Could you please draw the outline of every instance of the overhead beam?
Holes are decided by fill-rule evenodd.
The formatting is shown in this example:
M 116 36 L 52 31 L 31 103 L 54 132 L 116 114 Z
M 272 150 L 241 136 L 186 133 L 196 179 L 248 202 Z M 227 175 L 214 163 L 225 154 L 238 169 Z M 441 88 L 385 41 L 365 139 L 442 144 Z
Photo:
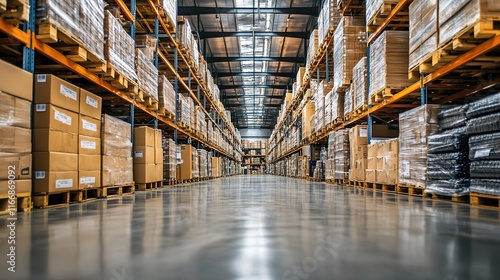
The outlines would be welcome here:
M 240 89 L 245 88 L 253 88 L 260 89 L 264 88 L 268 89 L 285 90 L 286 90 L 290 87 L 286 85 L 262 85 L 258 84 L 260 85 L 219 85 L 219 90 L 223 91 L 224 90 Z
M 243 76 L 260 76 L 258 77 L 265 76 L 273 76 L 277 77 L 294 78 L 296 75 L 296 73 L 288 72 L 218 72 L 220 73 L 216 73 L 216 76 L 220 78 L 222 77 Z
M 281 104 L 245 104 L 227 104 L 223 107 L 230 108 L 235 108 L 252 107 L 261 107 L 268 108 L 281 107 Z
M 282 99 L 286 96 L 274 95 L 226 95 L 221 98 L 222 99 L 231 99 L 248 98 L 269 98 L 278 99 Z
M 220 38 L 223 37 L 253 37 L 254 35 L 259 37 L 264 36 L 284 37 L 304 39 L 310 39 L 310 32 L 277 32 L 255 31 L 248 31 L 226 32 L 212 32 L 200 31 L 199 33 L 200 39 Z
M 256 61 L 260 62 L 264 61 L 277 62 L 298 63 L 304 63 L 306 58 L 302 57 L 206 57 L 206 62 L 209 63 L 235 62 L 248 61 Z
M 202 15 L 213 14 L 275 14 L 284 14 L 288 15 L 290 14 L 315 16 L 316 18 L 319 14 L 317 7 L 297 7 L 275 8 L 232 8 L 210 7 L 184 6 L 178 6 L 178 15 L 181 16 Z

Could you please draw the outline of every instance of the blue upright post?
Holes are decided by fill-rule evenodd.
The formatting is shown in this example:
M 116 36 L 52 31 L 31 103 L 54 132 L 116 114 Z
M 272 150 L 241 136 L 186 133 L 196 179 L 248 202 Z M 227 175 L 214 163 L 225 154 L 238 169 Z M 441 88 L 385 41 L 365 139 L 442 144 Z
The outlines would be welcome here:
M 156 42 L 155 53 L 154 64 L 157 69 L 158 69 L 159 63 L 158 47 L 159 45 L 159 21 L 157 16 L 155 16 L 155 36 Z
M 23 69 L 31 73 L 34 73 L 35 63 L 35 52 L 33 48 L 32 47 L 31 37 L 28 45 L 23 47 Z M 36 4 L 36 0 L 31 0 L 29 1 L 30 7 L 30 14 L 28 22 L 24 23 L 23 26 L 23 31 L 27 32 L 28 30 L 34 32 L 35 30 L 35 22 Z
M 371 81 L 370 76 L 370 46 L 367 46 L 366 51 L 367 63 L 366 67 L 368 68 L 366 69 L 367 75 L 367 89 L 368 89 L 365 96 L 366 100 L 369 100 L 369 90 Z M 369 114 L 367 118 L 367 140 L 369 145 L 371 143 L 372 135 L 372 123 L 373 119 L 371 114 Z M 368 104 L 368 108 L 372 107 Z M 368 37 L 368 33 L 366 36 Z
M 175 123 L 178 124 L 179 120 L 179 98 L 178 85 L 178 81 L 176 77 L 174 80 L 175 101 Z M 178 51 L 176 48 L 174 51 L 174 68 L 177 74 L 178 70 Z M 175 144 L 177 144 L 178 138 L 178 132 L 175 128 L 174 133 L 174 140 Z
M 329 73 L 329 53 L 328 48 L 325 55 L 326 59 L 326 82 L 328 83 L 330 82 Z
M 424 76 L 422 73 L 421 78 L 421 89 L 420 87 L 421 95 L 421 105 L 423 105 L 427 104 L 427 86 L 423 84 L 423 80 Z

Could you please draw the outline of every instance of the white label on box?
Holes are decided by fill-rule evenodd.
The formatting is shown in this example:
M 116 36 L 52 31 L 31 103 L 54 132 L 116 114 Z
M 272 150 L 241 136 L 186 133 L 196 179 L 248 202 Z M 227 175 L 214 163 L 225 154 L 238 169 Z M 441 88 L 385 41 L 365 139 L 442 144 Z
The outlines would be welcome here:
M 85 120 L 82 120 L 82 123 L 83 129 L 95 132 L 97 131 L 97 125 L 93 123 L 89 122 Z
M 80 180 L 80 184 L 94 184 L 96 182 L 96 178 L 94 177 L 81 177 Z
M 367 128 L 360 128 L 359 135 L 359 137 L 366 138 L 368 136 L 368 132 Z
M 65 96 L 74 100 L 77 100 L 77 92 L 76 92 L 69 88 L 63 85 L 61 85 L 60 88 L 60 93 Z
M 35 171 L 35 179 L 44 179 L 45 177 L 45 171 Z
M 37 76 L 37 82 L 40 83 L 45 83 L 46 81 L 46 74 L 40 74 L 38 75 Z
M 142 158 L 143 156 L 143 152 L 141 151 L 135 151 L 135 158 Z
M 86 104 L 87 104 L 97 109 L 98 107 L 98 102 L 97 100 L 92 98 L 88 96 L 86 98 Z
M 475 154 L 474 158 L 478 158 L 487 157 L 490 155 L 491 149 L 483 149 L 481 150 L 477 150 L 475 153 Z
M 73 119 L 69 116 L 56 110 L 55 109 L 54 118 L 54 119 L 63 123 L 67 125 L 71 126 L 72 120 Z
M 82 142 L 81 140 L 81 148 L 86 149 L 90 149 L 95 150 L 97 145 L 96 142 L 91 141 L 87 141 L 83 140 Z
M 55 184 L 55 188 L 59 189 L 60 188 L 72 188 L 73 186 L 73 180 L 71 179 L 64 179 L 60 180 L 56 180 Z
M 46 110 L 46 104 L 37 104 L 36 107 L 36 112 L 45 112 Z

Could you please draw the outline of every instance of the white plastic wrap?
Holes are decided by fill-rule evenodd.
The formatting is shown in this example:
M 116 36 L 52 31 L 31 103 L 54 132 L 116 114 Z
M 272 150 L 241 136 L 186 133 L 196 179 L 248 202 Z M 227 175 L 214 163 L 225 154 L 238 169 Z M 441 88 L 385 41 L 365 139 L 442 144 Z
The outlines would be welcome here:
M 353 108 L 358 109 L 364 105 L 368 105 L 367 92 L 367 57 L 362 57 L 353 69 L 353 82 L 351 88 L 353 93 L 354 101 Z
M 334 178 L 339 180 L 348 179 L 349 173 L 350 164 L 349 141 L 349 129 L 343 129 L 335 132 L 334 136 L 335 140 L 335 149 L 334 154 L 335 152 L 334 161 Z
M 326 0 L 323 5 L 318 18 L 318 43 L 321 45 L 323 42 L 331 27 L 334 30 L 341 18 L 340 12 L 338 10 L 336 6 L 335 0 Z
M 164 180 L 171 181 L 176 180 L 176 171 L 177 163 L 176 146 L 174 140 L 169 138 L 165 138 L 162 142 L 163 150 L 163 176 Z
M 348 88 L 347 88 L 344 94 L 344 115 L 346 115 L 350 114 L 353 110 L 353 95 L 350 87 Z
M 396 4 L 400 1 L 398 0 L 367 0 L 366 3 L 366 22 L 368 23 L 372 21 L 374 19 L 378 12 L 384 10 L 384 15 L 386 15 L 391 11 L 383 8 L 385 5 Z
M 177 24 L 177 13 L 176 15 L 177 7 L 177 0 L 160 0 L 160 1 L 159 5 L 165 16 L 169 18 L 170 25 L 171 24 L 173 24 L 175 28 Z
M 145 95 L 150 97 L 157 101 L 158 101 L 158 70 L 148 58 L 140 49 L 136 49 L 136 71 L 138 79 L 138 85 L 140 90 L 144 91 Z
M 169 113 L 175 116 L 175 92 L 173 87 L 169 80 L 163 75 L 159 75 L 161 76 L 158 76 L 158 91 L 159 105 L 159 109 L 163 108 Z
M 436 33 L 438 29 L 438 13 L 437 0 L 415 0 L 410 4 L 409 9 L 409 52 L 412 53 L 430 37 Z

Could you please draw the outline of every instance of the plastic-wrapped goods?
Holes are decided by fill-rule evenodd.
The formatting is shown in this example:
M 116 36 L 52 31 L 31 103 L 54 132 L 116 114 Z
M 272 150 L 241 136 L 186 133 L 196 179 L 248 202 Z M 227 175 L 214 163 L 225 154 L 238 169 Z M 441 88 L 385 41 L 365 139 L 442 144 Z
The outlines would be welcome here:
M 469 159 L 473 161 L 476 160 L 500 160 L 500 132 L 496 132 L 496 133 L 476 135 L 469 138 Z
M 482 134 L 500 131 L 500 113 L 492 114 L 471 119 L 467 123 L 467 128 L 466 130 L 468 135 Z
M 409 5 L 409 46 L 410 60 L 409 69 L 413 69 L 416 66 L 422 63 L 424 59 L 429 58 L 437 48 L 438 38 L 437 34 L 438 26 L 438 13 L 437 0 L 415 0 Z
M 409 63 L 408 49 L 409 45 L 408 40 L 408 31 L 384 31 L 374 42 L 370 48 L 370 83 L 369 90 L 370 100 L 380 94 L 385 88 L 396 89 L 403 89 L 412 83 L 412 81 L 408 79 L 408 61 Z
M 102 140 L 101 149 L 103 157 L 102 158 L 102 174 L 101 178 L 103 187 L 109 186 L 129 184 L 133 182 L 133 166 L 131 132 L 131 124 L 125 122 L 114 117 L 104 114 L 102 117 Z
M 192 123 L 191 122 L 191 112 L 194 108 L 191 107 L 193 102 L 191 98 L 189 96 L 185 96 L 181 94 L 179 94 L 179 121 L 184 122 L 184 125 L 191 127 Z
M 495 179 L 500 179 L 500 160 L 482 160 L 478 161 L 472 161 L 470 165 L 470 174 L 471 178 Z
M 333 119 L 332 118 L 332 100 L 333 90 L 326 94 L 324 101 L 325 108 L 324 113 L 325 111 L 324 120 L 325 125 L 327 125 L 331 123 Z
M 197 150 L 199 161 L 199 176 L 200 178 L 204 178 L 208 177 L 208 170 L 207 157 L 208 159 L 207 151 L 203 149 L 199 149 Z
M 163 176 L 164 180 L 169 181 L 177 180 L 176 179 L 176 174 L 177 160 L 176 147 L 175 143 L 172 139 L 168 138 L 164 138 L 162 141 L 163 153 Z
M 104 19 L 104 1 L 100 0 L 64 0 L 37 0 L 36 15 L 37 23 L 40 27 L 45 24 L 58 28 L 57 32 L 61 32 L 75 40 L 82 46 L 104 62 L 105 58 L 104 54 L 103 43 L 105 38 L 103 25 Z
M 372 22 L 375 18 L 379 11 L 384 14 L 386 15 L 391 12 L 389 11 L 391 10 L 387 10 L 386 6 L 393 4 L 397 4 L 400 0 L 370 0 L 366 1 L 366 20 L 367 24 Z
M 135 55 L 131 55 L 135 53 L 135 42 L 122 26 L 120 21 L 113 16 L 109 11 L 105 11 L 104 32 L 106 40 L 102 40 L 105 42 L 104 47 L 104 54 L 109 66 L 113 67 L 118 72 L 129 80 L 134 82 L 138 79 L 135 68 Z
M 314 29 L 311 33 L 310 39 L 309 41 L 309 45 L 307 53 L 306 65 L 309 66 L 313 61 L 315 57 L 316 53 L 318 49 L 318 29 Z
M 160 111 L 163 107 L 169 114 L 171 114 L 175 116 L 175 92 L 173 87 L 169 80 L 163 75 L 159 75 L 161 76 L 158 76 L 158 92 L 159 109 Z
M 437 49 L 438 41 L 438 33 L 436 32 L 427 39 L 420 44 L 415 50 L 410 53 L 409 57 L 409 61 L 408 68 L 410 71 L 417 70 L 417 66 L 421 65 L 422 63 L 426 62 L 428 63 L 431 56 Z M 431 71 L 431 69 L 427 70 L 424 67 L 421 72 L 426 74 Z
M 438 132 L 438 113 L 440 110 L 440 105 L 424 105 L 400 114 L 399 119 L 400 126 L 399 143 L 399 183 L 420 187 L 425 187 L 427 183 L 427 166 L 428 152 L 427 137 Z
M 467 119 L 466 114 L 469 105 L 461 105 L 463 106 L 458 106 L 443 110 L 438 115 L 439 119 L 440 131 L 445 131 L 456 128 L 465 127 Z
M 442 195 L 451 195 L 455 196 L 468 195 L 470 188 L 470 179 L 462 178 L 457 179 L 437 180 L 429 179 L 429 181 L 426 189 L 426 193 L 434 193 Z
M 333 89 L 337 92 L 342 92 L 351 84 L 353 69 L 357 62 L 366 55 L 366 43 L 365 43 L 359 39 L 360 34 L 364 33 L 366 29 L 364 19 L 350 16 L 344 16 L 340 21 L 335 31 L 334 36 L 334 84 Z
M 169 24 L 173 25 L 174 29 L 176 27 L 177 21 L 177 13 L 176 15 L 177 7 L 177 0 L 160 0 L 159 6 L 164 14 L 165 17 L 168 17 L 169 21 Z
M 136 70 L 138 82 L 139 89 L 143 91 L 145 96 L 144 97 L 148 96 L 157 101 L 158 101 L 158 70 L 148 58 L 140 49 L 136 49 Z
M 358 109 L 364 105 L 368 105 L 367 96 L 367 58 L 363 56 L 359 61 L 353 68 L 353 82 L 351 86 L 352 94 L 354 99 L 353 104 L 353 109 Z
M 328 159 L 334 159 L 335 157 L 335 132 L 331 132 L 328 137 L 328 147 L 327 151 Z
M 500 15 L 500 7 L 497 0 L 439 0 L 439 47 L 440 47 L 448 43 L 454 37 L 464 32 L 481 23 L 489 24 L 490 20 L 493 18 L 498 18 Z M 493 37 L 493 32 L 486 36 Z
M 136 49 L 140 49 L 147 58 L 147 60 L 152 61 L 154 60 L 156 47 L 157 43 L 157 39 L 152 36 L 148 35 L 136 35 L 135 39 Z
M 428 153 L 433 154 L 442 153 L 459 152 L 463 152 L 468 150 L 468 139 L 465 133 L 465 128 L 459 128 L 444 132 L 439 134 L 435 134 L 428 137 Z
M 191 151 L 192 157 L 192 177 L 194 178 L 198 178 L 200 177 L 199 164 L 198 150 L 196 149 L 192 149 L 192 153 Z
M 470 192 L 485 194 L 494 195 L 500 195 L 500 180 L 498 179 L 471 179 L 470 188 Z
M 350 165 L 349 161 L 350 155 L 349 150 L 350 152 L 349 139 L 349 129 L 343 129 L 335 132 L 335 149 L 334 172 L 334 178 L 339 180 L 348 179 Z
M 459 152 L 454 153 L 428 154 L 428 169 L 427 173 L 429 179 L 440 180 L 446 180 L 463 178 L 467 178 L 469 174 L 469 167 L 468 163 L 467 154 Z
M 498 112 L 500 112 L 500 92 L 495 94 L 491 95 L 469 104 L 466 113 L 467 118 L 471 119 L 473 118 Z
M 341 15 L 336 6 L 335 0 L 326 0 L 324 2 L 318 18 L 318 44 L 322 44 L 324 40 L 330 29 L 334 30 L 341 18 Z
M 343 112 L 345 116 L 346 115 L 350 114 L 353 110 L 353 95 L 350 87 L 348 87 L 345 92 L 344 95 L 344 108 Z
M 332 117 L 331 115 L 332 121 L 345 117 L 344 116 L 344 93 L 342 93 L 334 92 L 332 96 Z

